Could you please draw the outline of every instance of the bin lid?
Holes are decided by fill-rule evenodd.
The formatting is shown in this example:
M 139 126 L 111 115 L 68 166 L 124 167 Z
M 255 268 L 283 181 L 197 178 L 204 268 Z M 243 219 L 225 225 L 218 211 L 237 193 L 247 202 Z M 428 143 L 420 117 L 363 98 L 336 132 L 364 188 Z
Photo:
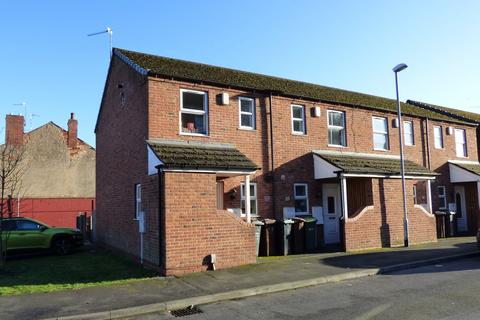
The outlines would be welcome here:
M 317 219 L 315 217 L 308 215 L 304 215 L 306 216 L 298 216 L 301 218 L 306 222 L 304 223 L 316 223 Z
M 435 214 L 438 215 L 446 215 L 448 214 L 444 211 L 436 211 Z
M 286 224 L 293 224 L 294 222 L 294 220 L 290 219 L 287 219 L 283 220 L 283 223 Z
M 251 223 L 254 225 L 256 225 L 261 226 L 265 224 L 261 221 L 257 220 L 256 220 Z
M 291 219 L 295 222 L 305 222 L 305 220 L 303 218 L 299 217 L 295 217 Z
M 274 219 L 267 219 L 269 218 L 265 219 L 264 218 L 263 223 L 267 225 L 272 224 L 273 224 L 277 221 Z

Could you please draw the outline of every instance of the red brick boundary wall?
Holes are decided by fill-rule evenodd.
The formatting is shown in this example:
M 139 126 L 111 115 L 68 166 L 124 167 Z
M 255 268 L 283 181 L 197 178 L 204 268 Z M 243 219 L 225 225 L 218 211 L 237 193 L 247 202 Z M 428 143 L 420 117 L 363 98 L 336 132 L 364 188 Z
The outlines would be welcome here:
M 254 226 L 249 225 L 229 212 L 216 209 L 216 175 L 205 173 L 191 173 L 165 172 L 164 177 L 165 194 L 164 199 L 164 221 L 165 251 L 166 255 L 162 257 L 165 275 L 176 275 L 207 270 L 209 266 L 209 254 L 216 254 L 217 262 L 216 269 L 227 268 L 256 262 L 255 241 L 255 235 Z
M 81 213 L 87 213 L 87 217 L 91 215 L 92 211 L 95 207 L 95 198 L 54 198 L 50 199 L 46 198 L 40 199 L 21 199 L 18 207 L 17 204 L 17 200 L 13 198 L 12 203 L 13 217 L 18 217 L 17 211 L 19 207 L 21 217 L 31 218 L 55 227 L 65 227 L 76 228 L 76 217 Z M 5 215 L 7 215 L 7 211 L 5 207 Z
M 376 248 L 403 246 L 404 242 L 403 209 L 403 197 L 400 179 L 372 179 L 372 184 L 373 206 L 368 206 L 360 210 L 351 218 L 346 221 L 345 226 L 345 245 L 346 251 L 352 251 Z M 407 202 L 409 225 L 409 238 L 410 244 L 417 244 L 437 241 L 435 216 L 430 214 L 419 205 L 414 205 L 413 198 L 410 193 L 417 180 L 406 180 L 407 196 Z

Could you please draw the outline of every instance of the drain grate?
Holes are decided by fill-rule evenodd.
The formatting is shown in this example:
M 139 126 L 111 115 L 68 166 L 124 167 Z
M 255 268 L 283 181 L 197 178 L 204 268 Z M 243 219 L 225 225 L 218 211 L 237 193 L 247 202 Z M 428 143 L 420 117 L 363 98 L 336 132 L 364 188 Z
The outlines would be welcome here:
M 196 314 L 203 313 L 203 311 L 196 306 L 189 306 L 189 307 L 181 309 L 174 310 L 170 311 L 170 314 L 175 317 L 182 317 L 191 315 Z

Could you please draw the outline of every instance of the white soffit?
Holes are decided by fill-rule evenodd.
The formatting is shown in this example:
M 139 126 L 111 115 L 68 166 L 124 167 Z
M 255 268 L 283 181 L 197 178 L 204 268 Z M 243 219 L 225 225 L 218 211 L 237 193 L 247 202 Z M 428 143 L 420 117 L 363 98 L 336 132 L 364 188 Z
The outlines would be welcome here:
M 475 182 L 480 181 L 480 176 L 462 168 L 458 166 L 453 163 L 449 163 L 450 179 L 452 183 L 471 182 Z
M 337 176 L 337 172 L 342 170 L 339 168 L 334 166 L 320 157 L 320 156 L 314 154 L 314 175 L 315 179 L 336 178 Z
M 147 145 L 148 159 L 148 175 L 158 174 L 157 173 L 158 171 L 156 167 L 159 165 L 163 164 L 158 158 L 154 151 Z

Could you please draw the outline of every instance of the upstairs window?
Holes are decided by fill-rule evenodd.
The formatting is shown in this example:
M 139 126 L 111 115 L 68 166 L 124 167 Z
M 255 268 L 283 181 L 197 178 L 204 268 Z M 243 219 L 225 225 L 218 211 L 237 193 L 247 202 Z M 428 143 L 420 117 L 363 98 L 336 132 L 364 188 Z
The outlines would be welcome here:
M 446 186 L 439 186 L 437 187 L 439 204 L 439 209 L 447 209 L 446 189 L 445 187 Z
M 308 214 L 308 210 L 309 206 L 308 201 L 308 185 L 304 183 L 297 183 L 295 184 L 294 185 L 294 190 L 295 210 L 295 214 Z
M 459 157 L 467 157 L 467 150 L 466 133 L 464 129 L 455 129 L 455 136 L 456 152 L 456 156 Z
M 434 147 L 437 149 L 442 149 L 444 148 L 443 135 L 442 127 L 440 126 L 433 126 L 434 138 Z
M 332 146 L 346 146 L 345 131 L 345 113 L 341 111 L 337 111 L 327 110 L 328 122 L 328 144 Z
M 180 90 L 181 96 L 181 134 L 202 135 L 208 135 L 208 112 L 207 93 L 202 91 L 184 90 Z
M 244 97 L 240 97 L 239 100 L 239 105 L 240 111 L 239 115 L 240 127 L 242 129 L 248 129 L 252 130 L 255 129 L 255 104 L 254 99 Z
M 292 119 L 292 133 L 297 134 L 301 134 L 299 135 L 305 134 L 306 130 L 305 129 L 305 115 L 304 106 L 300 105 L 292 105 L 291 107 Z
M 373 136 L 374 150 L 388 150 L 389 148 L 389 136 L 388 131 L 387 120 L 386 118 L 378 117 L 373 117 Z
M 414 133 L 413 122 L 409 121 L 404 121 L 404 133 L 405 145 L 409 146 L 413 146 L 414 144 Z
M 256 215 L 258 214 L 257 207 L 257 184 L 255 183 L 250 183 L 250 201 L 251 215 Z M 243 182 L 241 185 L 241 211 L 244 216 L 245 214 L 245 185 Z

